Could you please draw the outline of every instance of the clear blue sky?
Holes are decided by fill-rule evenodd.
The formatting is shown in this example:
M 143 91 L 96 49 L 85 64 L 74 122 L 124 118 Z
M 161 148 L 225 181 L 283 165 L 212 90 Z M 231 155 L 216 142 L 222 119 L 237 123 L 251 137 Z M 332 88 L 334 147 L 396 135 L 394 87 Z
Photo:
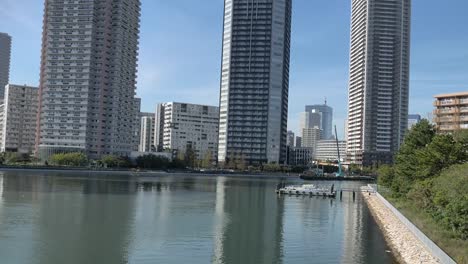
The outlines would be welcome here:
M 157 102 L 176 101 L 217 105 L 219 92 L 223 0 L 142 0 L 141 30 L 137 93 L 142 99 L 142 111 L 153 111 Z M 349 44 L 350 0 L 293 0 L 293 18 L 290 81 L 289 112 L 289 129 L 297 130 L 299 114 L 306 104 L 322 103 L 325 96 L 335 111 L 335 122 L 341 132 L 347 111 L 347 95 Z M 432 111 L 433 94 L 468 90 L 468 0 L 413 0 L 410 98 L 410 112 L 420 114 L 425 117 Z M 8 32 L 13 38 L 13 45 L 10 83 L 38 85 L 43 7 L 43 0 L 0 0 L 0 32 Z

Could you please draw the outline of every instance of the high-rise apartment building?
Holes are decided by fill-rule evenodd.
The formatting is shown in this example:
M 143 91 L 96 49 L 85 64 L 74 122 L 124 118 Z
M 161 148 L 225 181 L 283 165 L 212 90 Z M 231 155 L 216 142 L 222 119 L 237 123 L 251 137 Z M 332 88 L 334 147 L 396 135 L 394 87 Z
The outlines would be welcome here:
M 8 34 L 0 32 L 0 97 L 3 98 L 5 86 L 9 83 L 10 62 L 11 52 L 11 38 Z
M 349 161 L 353 163 L 368 165 L 376 163 L 392 163 L 394 154 L 399 148 L 407 128 L 409 80 L 411 0 L 352 0 L 350 63 L 349 96 L 348 115 L 348 143 L 347 148 Z
M 322 134 L 321 139 L 329 139 L 333 138 L 333 133 L 332 129 L 333 123 L 333 108 L 327 105 L 326 101 L 325 104 L 309 105 L 305 106 L 305 112 L 310 114 L 312 120 L 311 122 L 313 127 L 317 126 L 322 130 Z
M 40 158 L 47 159 L 51 154 L 59 152 L 84 152 L 92 158 L 97 158 L 105 154 L 127 155 L 134 149 L 135 89 L 139 34 L 140 8 L 140 0 L 88 0 L 84 1 L 46 0 L 45 5 L 39 96 L 39 111 L 40 115 L 37 126 L 36 149 Z
M 154 147 L 155 125 L 155 113 L 141 113 L 140 122 L 140 136 L 138 152 L 155 152 L 156 150 L 155 145 Z
M 156 113 L 156 121 L 154 134 L 155 142 L 155 147 L 159 150 L 169 150 L 175 153 L 185 153 L 189 147 L 196 153 L 198 159 L 203 159 L 207 154 L 211 155 L 213 160 L 215 160 L 218 147 L 219 108 L 214 106 L 169 102 L 158 105 Z
M 295 135 L 293 131 L 288 131 L 287 134 L 287 146 L 292 147 L 294 147 L 295 141 L 294 143 L 295 139 Z
M 292 0 L 225 0 L 222 63 L 220 95 L 220 106 L 219 145 L 218 158 L 221 163 L 226 162 L 229 157 L 241 154 L 246 157 L 246 161 L 251 164 L 272 163 L 286 163 L 287 113 L 288 109 L 289 67 Z
M 35 145 L 36 124 L 38 109 L 38 87 L 23 86 L 8 84 L 5 88 L 3 102 L 0 107 L 2 109 L 0 112 L 0 152 L 32 153 Z
M 452 133 L 462 129 L 468 129 L 468 92 L 458 92 L 460 93 L 443 94 L 435 96 L 435 100 L 434 104 L 435 108 L 434 113 L 434 121 L 436 125 L 436 128 L 439 133 Z

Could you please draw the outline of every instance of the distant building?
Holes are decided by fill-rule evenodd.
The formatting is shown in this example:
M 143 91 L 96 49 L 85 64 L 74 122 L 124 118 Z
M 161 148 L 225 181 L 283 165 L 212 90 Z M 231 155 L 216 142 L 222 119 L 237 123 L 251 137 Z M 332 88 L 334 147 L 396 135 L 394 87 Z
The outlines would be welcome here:
M 219 149 L 218 156 L 219 162 L 224 163 L 232 156 L 240 153 L 245 156 L 247 164 L 256 164 L 273 163 L 282 164 L 286 162 L 287 117 L 288 109 L 289 68 L 292 0 L 249 1 L 243 0 L 224 0 L 224 21 L 220 92 L 220 100 Z
M 410 129 L 415 125 L 421 121 L 421 116 L 418 114 L 409 114 L 408 117 L 408 129 Z
M 434 113 L 434 121 L 436 125 L 436 128 L 439 133 L 452 133 L 459 130 L 464 129 L 468 129 L 468 92 L 458 92 L 460 93 L 443 94 L 435 96 L 435 100 L 434 104 L 435 108 Z
M 147 152 L 156 151 L 156 149 L 154 145 L 155 127 L 155 113 L 141 113 L 140 122 L 140 129 L 139 152 Z
M 295 145 L 295 147 L 302 147 L 302 137 L 298 136 L 296 136 Z
M 302 147 L 291 147 L 293 148 L 288 148 L 288 165 L 293 166 L 307 166 L 311 164 L 312 163 L 313 155 L 314 150 L 312 148 Z
M 38 87 L 23 86 L 8 84 L 5 88 L 3 105 L 1 105 L 0 120 L 0 151 L 7 152 L 32 153 L 34 149 L 35 143 L 36 124 L 38 109 Z
M 337 144 L 336 140 L 320 140 L 317 142 L 317 146 L 314 153 L 314 159 L 316 160 L 325 161 L 329 160 L 330 161 L 334 161 L 338 160 L 338 157 Z M 344 161 L 346 157 L 346 141 L 342 140 L 339 140 L 338 143 L 341 161 Z
M 4 33 L 0 33 L 0 98 L 3 98 L 5 86 L 9 83 L 10 62 L 11 52 L 11 43 L 12 39 L 11 38 L 8 34 Z
M 305 111 L 312 114 L 312 122 L 311 127 L 315 127 L 315 126 L 319 127 L 322 131 L 321 139 L 332 139 L 334 134 L 332 130 L 333 116 L 333 108 L 327 105 L 327 103 L 325 100 L 325 104 L 309 105 L 305 106 Z
M 320 113 L 313 112 L 315 113 L 309 112 L 302 112 L 301 114 L 300 112 L 299 127 L 300 131 L 304 130 L 302 129 L 313 128 L 320 128 L 321 126 L 321 117 Z
M 139 149 L 140 139 L 141 119 L 141 114 L 140 110 L 141 106 L 141 98 L 134 98 L 134 107 L 133 112 L 134 110 L 134 116 L 132 130 L 132 151 L 138 151 Z
M 316 128 L 306 128 L 302 130 L 302 147 L 305 147 L 315 149 L 317 143 L 320 139 L 320 136 L 322 132 L 320 128 L 314 127 Z
M 187 148 L 191 147 L 197 155 L 197 159 L 203 159 L 209 152 L 214 161 L 217 153 L 218 142 L 219 108 L 214 106 L 192 104 L 172 102 L 158 104 L 156 115 L 157 122 L 154 133 L 155 145 L 158 150 L 169 150 L 175 153 L 185 153 Z
M 287 146 L 290 147 L 294 147 L 295 136 L 294 132 L 290 131 L 288 131 L 287 134 Z
M 409 86 L 410 45 L 411 0 L 353 0 L 351 6 L 351 31 L 350 60 L 348 116 L 348 139 L 347 146 L 348 158 L 351 163 L 367 165 L 393 163 L 393 156 L 399 149 L 407 129 Z

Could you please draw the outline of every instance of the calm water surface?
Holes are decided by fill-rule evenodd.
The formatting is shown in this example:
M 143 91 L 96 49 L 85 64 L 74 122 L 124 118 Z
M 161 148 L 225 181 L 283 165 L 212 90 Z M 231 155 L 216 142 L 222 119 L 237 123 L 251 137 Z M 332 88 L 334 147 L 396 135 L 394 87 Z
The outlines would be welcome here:
M 393 263 L 394 259 L 385 251 L 389 248 L 359 194 L 354 202 L 351 195 L 344 195 L 343 200 L 302 197 L 278 197 L 274 191 L 281 178 L 218 177 L 179 175 L 152 177 L 142 177 L 79 173 L 73 172 L 43 172 L 7 171 L 0 173 L 0 263 L 45 263 L 49 264 L 78 263 L 300 263 Z M 358 188 L 361 183 L 335 183 L 338 188 Z

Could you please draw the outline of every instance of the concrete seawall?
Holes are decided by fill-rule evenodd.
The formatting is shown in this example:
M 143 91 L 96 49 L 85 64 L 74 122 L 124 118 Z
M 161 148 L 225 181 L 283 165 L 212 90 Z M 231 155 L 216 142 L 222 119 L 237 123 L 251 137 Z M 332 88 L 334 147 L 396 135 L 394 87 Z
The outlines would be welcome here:
M 402 215 L 398 216 L 384 203 L 383 198 L 377 193 L 372 193 L 368 196 L 367 188 L 363 188 L 363 197 L 376 221 L 383 232 L 385 237 L 397 259 L 402 263 L 456 263 L 454 262 L 447 262 L 447 259 L 441 260 L 433 254 L 433 250 L 429 248 L 408 228 L 406 224 L 399 219 Z

